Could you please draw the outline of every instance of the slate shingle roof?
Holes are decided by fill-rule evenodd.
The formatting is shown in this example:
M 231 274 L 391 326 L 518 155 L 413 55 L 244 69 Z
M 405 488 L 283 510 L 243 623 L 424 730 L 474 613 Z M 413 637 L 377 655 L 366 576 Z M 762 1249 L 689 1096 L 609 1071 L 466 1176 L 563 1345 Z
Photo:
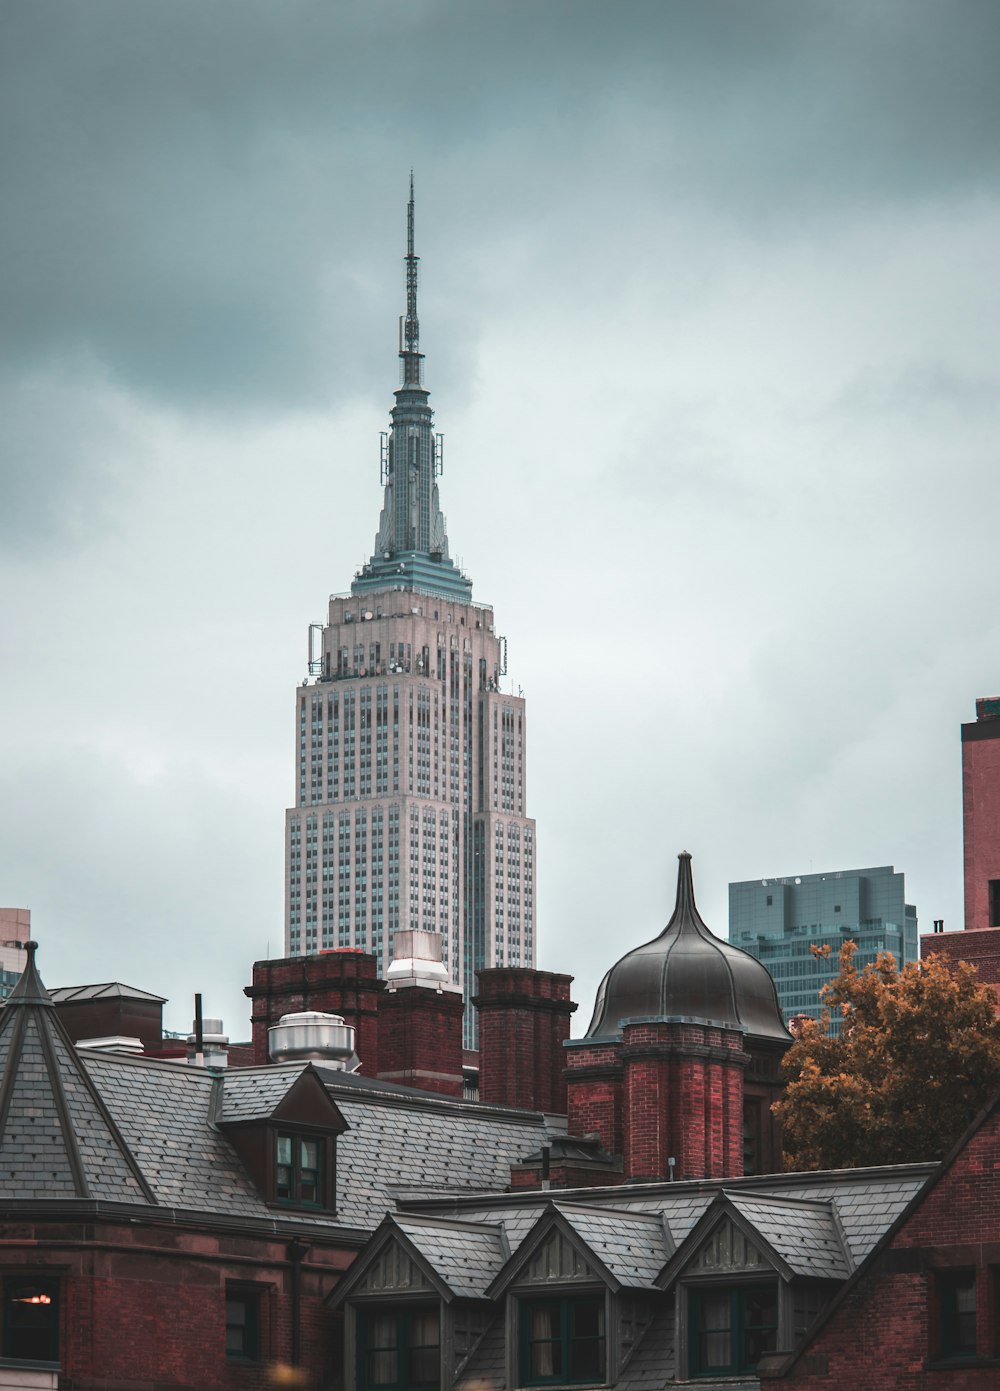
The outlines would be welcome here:
M 734 1207 L 787 1263 L 797 1275 L 829 1279 L 845 1279 L 851 1274 L 852 1267 L 844 1247 L 830 1200 L 784 1200 L 763 1196 L 747 1196 L 728 1193 L 727 1197 Z
M 657 1312 L 626 1365 L 620 1378 L 616 1384 L 616 1391 L 660 1391 L 674 1376 L 676 1358 L 674 1330 L 674 1311 L 672 1306 Z
M 34 965 L 35 943 L 29 942 L 26 968 L 0 1015 L 0 1195 L 12 1199 L 95 1199 L 116 1202 L 149 1202 L 153 1199 L 136 1162 L 64 1030 Z
M 506 1385 L 505 1366 L 506 1320 L 502 1312 L 488 1327 L 466 1361 L 459 1369 L 453 1384 L 453 1391 L 503 1391 Z
M 439 1219 L 397 1218 L 395 1224 L 458 1298 L 483 1298 L 489 1285 L 499 1272 L 506 1259 L 506 1247 L 499 1224 L 490 1225 L 443 1222 Z
M 351 1129 L 338 1141 L 338 1209 L 347 1221 L 373 1230 L 393 1205 L 396 1191 L 418 1188 L 426 1193 L 447 1186 L 449 1191 L 492 1193 L 506 1189 L 510 1181 L 510 1165 L 537 1146 L 545 1135 L 545 1123 L 541 1114 L 500 1112 L 410 1096 L 409 1104 L 401 1107 L 390 1095 L 380 1096 L 377 1086 L 367 1093 L 349 1084 L 341 1087 L 327 1075 L 328 1091 Z
M 662 1222 L 657 1213 L 610 1213 L 590 1207 L 577 1206 L 559 1201 L 554 1204 L 555 1208 L 622 1286 L 653 1289 L 656 1276 L 663 1267 L 671 1254 Z
M 513 1255 L 536 1225 L 542 1209 L 553 1196 L 563 1214 L 575 1207 L 601 1207 L 600 1221 L 613 1227 L 628 1215 L 653 1214 L 661 1219 L 666 1229 L 664 1266 L 671 1251 L 680 1247 L 723 1188 L 731 1201 L 749 1205 L 756 1200 L 760 1221 L 770 1223 L 768 1238 L 792 1267 L 817 1276 L 822 1269 L 843 1271 L 837 1278 L 844 1278 L 874 1245 L 936 1168 L 930 1164 L 814 1175 L 796 1174 L 765 1176 L 722 1182 L 700 1181 L 617 1189 L 564 1191 L 517 1200 L 508 1195 L 471 1201 L 456 1194 L 436 1199 L 429 1193 L 424 1205 L 408 1195 L 406 1212 L 435 1211 L 481 1222 L 501 1222 Z M 807 1214 L 809 1246 L 792 1252 L 795 1234 L 782 1231 L 788 1217 L 779 1211 L 783 1199 L 798 1212 Z M 836 1233 L 840 1256 L 828 1247 Z M 590 1235 L 600 1239 L 596 1223 Z M 574 1227 L 585 1241 L 583 1229 Z
M 269 1118 L 302 1073 L 301 1064 L 275 1064 L 273 1065 L 227 1071 L 222 1089 L 222 1107 L 218 1119 L 221 1124 L 242 1122 Z

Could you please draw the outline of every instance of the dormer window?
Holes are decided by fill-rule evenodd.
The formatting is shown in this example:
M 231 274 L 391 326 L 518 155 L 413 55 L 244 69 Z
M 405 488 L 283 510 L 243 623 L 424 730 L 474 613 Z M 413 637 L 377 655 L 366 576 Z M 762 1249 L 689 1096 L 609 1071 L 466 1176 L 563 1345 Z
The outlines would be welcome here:
M 519 1300 L 519 1385 L 534 1386 L 601 1383 L 605 1380 L 606 1357 L 605 1314 L 605 1295 L 601 1293 L 591 1295 Z
M 777 1282 L 769 1282 L 743 1286 L 693 1289 L 689 1296 L 690 1326 L 689 1374 L 697 1378 L 753 1374 L 763 1354 L 776 1350 L 777 1343 L 779 1303 Z
M 223 1089 L 220 1127 L 241 1159 L 261 1198 L 269 1204 L 334 1212 L 336 1204 L 336 1137 L 348 1128 L 346 1121 L 331 1099 L 312 1063 L 297 1065 L 286 1063 L 268 1067 L 233 1070 L 219 1082 Z
M 324 1179 L 325 1143 L 323 1139 L 296 1134 L 278 1132 L 275 1141 L 275 1197 L 278 1202 L 299 1206 L 323 1207 L 325 1187 Z
M 362 1309 L 357 1318 L 358 1382 L 360 1391 L 433 1391 L 441 1385 L 440 1325 L 439 1305 L 432 1304 L 409 1307 Z

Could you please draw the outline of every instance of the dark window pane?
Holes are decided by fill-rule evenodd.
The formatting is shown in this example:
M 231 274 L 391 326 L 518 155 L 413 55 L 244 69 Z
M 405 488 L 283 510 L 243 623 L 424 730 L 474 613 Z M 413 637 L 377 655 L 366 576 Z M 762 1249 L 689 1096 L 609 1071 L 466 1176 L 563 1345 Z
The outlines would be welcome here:
M 519 1309 L 522 1381 L 541 1385 L 547 1382 L 602 1382 L 605 1377 L 604 1297 L 599 1295 L 576 1298 L 568 1296 L 562 1299 L 524 1300 Z
M 226 1357 L 256 1360 L 259 1354 L 259 1295 L 253 1291 L 243 1292 L 228 1290 L 226 1298 Z
M 937 1278 L 937 1288 L 939 1304 L 940 1354 L 945 1357 L 965 1357 L 974 1356 L 976 1352 L 976 1275 L 974 1270 L 962 1270 L 951 1272 L 940 1272 Z

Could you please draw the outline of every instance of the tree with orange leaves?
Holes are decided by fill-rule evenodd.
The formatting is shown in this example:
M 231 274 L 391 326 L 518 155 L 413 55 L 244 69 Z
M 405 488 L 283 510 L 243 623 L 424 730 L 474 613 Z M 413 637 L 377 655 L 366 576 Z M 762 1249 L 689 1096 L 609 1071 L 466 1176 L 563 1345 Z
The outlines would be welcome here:
M 787 1091 L 773 1109 L 782 1121 L 787 1169 L 823 1169 L 933 1160 L 943 1156 L 975 1115 L 1000 1089 L 1000 1024 L 996 1018 L 997 999 L 969 964 L 947 965 L 937 955 L 899 969 L 891 953 L 882 953 L 860 972 L 854 964 L 855 944 L 848 942 L 841 949 L 838 976 L 823 988 L 824 1017 L 819 1021 L 804 1019 L 784 1063 Z M 838 1037 L 829 1034 L 829 1018 L 834 1011 L 842 1020 Z

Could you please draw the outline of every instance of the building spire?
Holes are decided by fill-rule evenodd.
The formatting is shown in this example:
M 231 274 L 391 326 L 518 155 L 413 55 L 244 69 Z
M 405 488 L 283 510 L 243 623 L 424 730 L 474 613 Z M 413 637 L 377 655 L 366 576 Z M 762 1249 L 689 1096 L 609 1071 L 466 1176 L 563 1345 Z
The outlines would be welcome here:
M 407 210 L 406 313 L 399 319 L 399 355 L 402 365 L 401 384 L 394 393 L 395 403 L 390 412 L 390 430 L 383 438 L 380 470 L 385 493 L 371 560 L 356 573 L 351 589 L 354 595 L 385 589 L 410 589 L 469 602 L 473 583 L 450 558 L 444 515 L 441 510 L 438 482 L 442 469 L 442 436 L 434 432 L 429 394 L 422 383 L 423 354 L 419 350 L 419 323 L 417 309 L 418 258 L 414 249 L 414 181 L 411 169 Z
M 400 357 L 403 363 L 403 387 L 421 387 L 421 367 L 423 355 L 419 350 L 419 322 L 417 310 L 417 290 L 419 257 L 414 254 L 414 176 L 411 168 L 407 223 L 406 286 L 406 315 L 400 321 Z

